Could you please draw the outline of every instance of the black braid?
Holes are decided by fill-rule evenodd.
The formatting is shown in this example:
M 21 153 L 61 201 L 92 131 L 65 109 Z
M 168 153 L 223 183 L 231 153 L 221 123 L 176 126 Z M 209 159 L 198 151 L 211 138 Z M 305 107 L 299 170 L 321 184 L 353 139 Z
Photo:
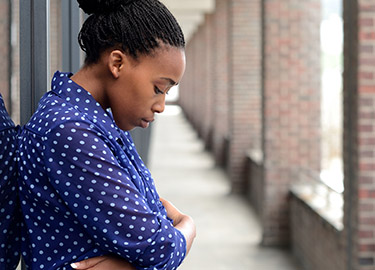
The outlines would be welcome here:
M 79 34 L 78 40 L 82 50 L 86 52 L 86 64 L 90 64 L 95 63 L 99 60 L 101 53 L 110 48 L 115 48 L 120 49 L 135 59 L 142 54 L 149 55 L 157 48 L 164 44 L 183 49 L 185 45 L 184 36 L 178 23 L 174 17 L 166 7 L 162 3 L 157 0 L 137 0 L 127 4 L 126 1 L 112 10 L 104 9 L 103 11 L 94 13 L 85 21 Z

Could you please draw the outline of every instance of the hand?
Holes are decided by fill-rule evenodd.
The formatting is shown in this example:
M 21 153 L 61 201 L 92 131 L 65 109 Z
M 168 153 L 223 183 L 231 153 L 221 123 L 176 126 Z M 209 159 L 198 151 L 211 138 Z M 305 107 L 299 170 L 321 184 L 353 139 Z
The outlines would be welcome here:
M 134 267 L 129 263 L 125 260 L 119 257 L 113 256 L 99 256 L 101 257 L 96 257 L 84 260 L 85 261 L 76 262 L 71 264 L 71 267 L 75 269 L 88 270 L 109 270 L 107 269 L 116 270 L 135 270 L 136 268 Z
M 186 247 L 186 255 L 189 252 L 195 237 L 196 237 L 196 228 L 195 224 L 193 220 L 190 216 L 184 214 L 177 209 L 173 204 L 168 201 L 164 199 L 160 198 L 160 200 L 165 208 L 167 212 L 167 216 L 173 220 L 173 226 L 181 232 L 185 237 L 187 246 Z
M 181 212 L 170 202 L 162 198 L 160 198 L 160 200 L 162 203 L 167 212 L 167 216 L 174 221 L 174 226 L 175 226 L 180 223 L 183 218 L 185 215 Z

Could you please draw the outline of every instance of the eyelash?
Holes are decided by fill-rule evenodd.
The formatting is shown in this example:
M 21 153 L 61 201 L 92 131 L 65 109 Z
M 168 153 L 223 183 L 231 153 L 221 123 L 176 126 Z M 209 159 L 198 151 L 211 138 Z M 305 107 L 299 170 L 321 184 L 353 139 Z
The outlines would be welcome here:
M 164 94 L 164 92 L 160 90 L 157 86 L 154 86 L 154 90 L 156 94 Z

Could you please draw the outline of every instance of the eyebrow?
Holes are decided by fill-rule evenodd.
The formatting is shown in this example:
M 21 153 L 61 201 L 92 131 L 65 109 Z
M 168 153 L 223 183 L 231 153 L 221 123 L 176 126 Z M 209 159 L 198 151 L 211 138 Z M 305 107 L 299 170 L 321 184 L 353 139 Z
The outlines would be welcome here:
M 162 77 L 161 79 L 166 80 L 173 86 L 175 86 L 179 84 L 177 83 L 173 80 L 169 78 Z

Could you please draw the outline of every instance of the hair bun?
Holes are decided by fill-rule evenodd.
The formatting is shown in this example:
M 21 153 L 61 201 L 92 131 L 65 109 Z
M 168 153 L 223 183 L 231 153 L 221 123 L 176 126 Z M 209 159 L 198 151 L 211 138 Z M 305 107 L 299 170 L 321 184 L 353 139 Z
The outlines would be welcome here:
M 94 14 L 101 14 L 111 12 L 117 10 L 120 6 L 124 6 L 136 1 L 137 0 L 77 0 L 79 6 L 85 13 L 89 15 Z

